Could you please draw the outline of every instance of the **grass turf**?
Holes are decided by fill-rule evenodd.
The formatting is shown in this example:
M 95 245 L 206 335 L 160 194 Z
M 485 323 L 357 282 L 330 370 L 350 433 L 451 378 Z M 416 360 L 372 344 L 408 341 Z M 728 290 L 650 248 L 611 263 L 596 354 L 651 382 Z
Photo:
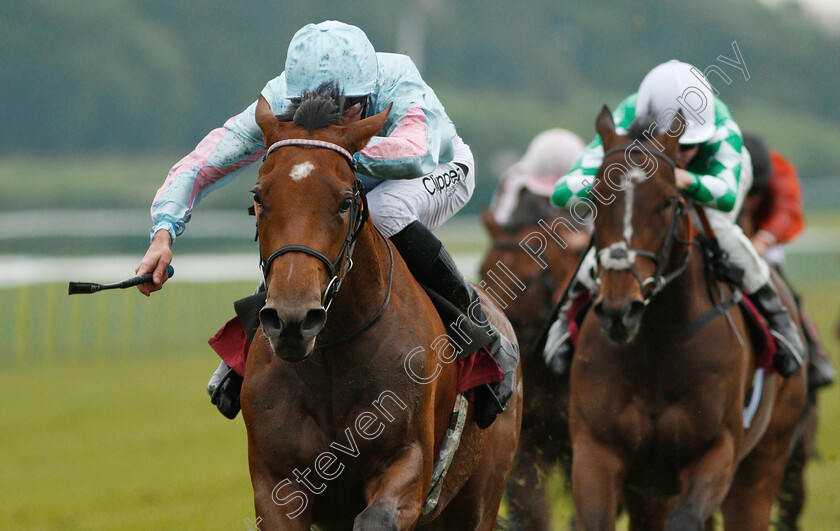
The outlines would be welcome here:
M 230 301 L 251 289 L 245 282 L 219 285 L 174 284 L 151 299 L 103 294 L 87 298 L 61 297 L 64 286 L 45 286 L 0 290 L 0 305 L 3 309 L 0 385 L 4 396 L 13 397 L 0 412 L 0 488 L 4 494 L 0 509 L 0 529 L 229 529 L 246 528 L 244 518 L 254 516 L 247 464 L 245 429 L 240 420 L 226 421 L 209 403 L 203 389 L 217 360 L 209 349 L 201 345 L 229 315 Z M 817 530 L 840 529 L 840 428 L 834 420 L 840 413 L 840 386 L 821 393 L 822 419 L 818 441 L 819 457 L 806 471 L 809 495 L 802 528 Z M 840 281 L 801 274 L 806 303 L 835 355 L 840 347 L 833 335 Z M 571 504 L 556 474 L 548 479 L 557 498 L 552 511 L 559 529 L 569 519 Z M 25 341 L 15 337 L 16 330 L 28 330 Z

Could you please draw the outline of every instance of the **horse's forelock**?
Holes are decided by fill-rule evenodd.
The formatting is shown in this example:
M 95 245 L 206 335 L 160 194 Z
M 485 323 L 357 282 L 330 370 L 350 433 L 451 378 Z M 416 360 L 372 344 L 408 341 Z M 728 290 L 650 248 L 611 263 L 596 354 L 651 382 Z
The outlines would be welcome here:
M 283 113 L 277 116 L 279 120 L 285 122 L 292 121 L 296 124 L 312 132 L 318 129 L 332 125 L 339 125 L 344 108 L 345 96 L 337 83 L 329 80 L 313 90 L 304 91 L 300 99 L 293 100 L 292 104 L 285 109 Z
M 665 131 L 661 124 L 657 123 L 655 117 L 650 116 L 646 116 L 635 119 L 628 130 L 628 137 L 632 140 L 639 140 L 640 142 L 644 142 L 650 139 L 651 135 L 661 134 Z

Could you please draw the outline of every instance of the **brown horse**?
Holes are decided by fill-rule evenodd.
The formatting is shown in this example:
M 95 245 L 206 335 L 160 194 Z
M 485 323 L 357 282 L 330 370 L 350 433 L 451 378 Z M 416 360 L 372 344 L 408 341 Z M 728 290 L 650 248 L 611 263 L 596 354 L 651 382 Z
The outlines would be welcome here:
M 818 389 L 809 389 L 806 410 L 797 430 L 784 475 L 784 479 L 779 489 L 777 502 L 778 508 L 777 516 L 779 530 L 794 531 L 799 529 L 798 522 L 804 508 L 807 494 L 805 478 L 806 465 L 816 454 L 816 439 L 819 416 Z M 761 204 L 763 197 L 761 193 L 751 191 L 746 198 L 738 222 L 748 237 L 752 237 L 757 231 L 754 221 L 756 212 Z M 809 318 L 804 310 L 800 306 L 800 314 L 803 330 L 810 326 L 813 334 L 818 333 L 815 324 Z M 815 339 L 821 341 L 817 335 Z
M 572 461 L 568 435 L 568 380 L 557 377 L 547 368 L 540 348 L 534 347 L 539 332 L 555 304 L 557 295 L 570 280 L 581 251 L 588 242 L 588 234 L 576 226 L 567 212 L 549 206 L 549 200 L 526 191 L 510 222 L 503 226 L 497 223 L 489 211 L 484 211 L 483 222 L 493 241 L 481 265 L 481 276 L 488 286 L 494 286 L 493 271 L 498 279 L 499 261 L 526 285 L 523 292 L 514 299 L 507 300 L 505 311 L 522 346 L 523 375 L 528 388 L 523 414 L 522 430 L 516 463 L 507 487 L 509 519 L 514 528 L 535 531 L 551 529 L 550 510 L 546 479 L 559 463 L 568 475 Z M 557 243 L 547 231 L 551 231 L 564 245 Z M 537 224 L 541 219 L 548 228 Z
M 605 157 L 594 184 L 593 195 L 607 200 L 596 207 L 595 241 L 599 259 L 599 293 L 582 324 L 570 377 L 570 431 L 573 451 L 572 486 L 579 528 L 589 530 L 614 528 L 618 503 L 622 499 L 631 519 L 631 529 L 701 529 L 721 506 L 726 529 L 766 529 L 795 429 L 806 400 L 804 370 L 787 379 L 767 377 L 761 405 L 748 430 L 743 427 L 744 400 L 755 374 L 756 360 L 742 315 L 711 297 L 720 291 L 724 301 L 730 300 L 723 286 L 707 289 L 703 255 L 692 251 L 690 221 L 675 183 L 674 160 L 681 131 L 671 130 L 653 138 L 619 136 L 606 106 L 596 120 L 596 129 L 603 141 Z
M 352 153 L 362 148 L 384 125 L 388 110 L 348 126 L 338 126 L 338 106 L 305 98 L 298 109 L 301 123 L 280 121 L 261 97 L 255 115 L 269 149 L 254 191 L 267 292 L 267 302 L 260 314 L 261 324 L 248 356 L 240 403 L 248 434 L 249 461 L 257 518 L 262 529 L 383 529 L 411 529 L 428 524 L 429 529 L 492 529 L 513 460 L 521 421 L 521 383 L 504 411 L 488 429 L 477 429 L 470 406 L 459 445 L 434 503 L 425 505 L 434 467 L 452 417 L 458 374 L 444 325 L 427 296 L 391 245 L 365 218 L 363 195 L 352 168 Z M 487 303 L 485 307 L 504 334 L 515 337 L 499 308 Z

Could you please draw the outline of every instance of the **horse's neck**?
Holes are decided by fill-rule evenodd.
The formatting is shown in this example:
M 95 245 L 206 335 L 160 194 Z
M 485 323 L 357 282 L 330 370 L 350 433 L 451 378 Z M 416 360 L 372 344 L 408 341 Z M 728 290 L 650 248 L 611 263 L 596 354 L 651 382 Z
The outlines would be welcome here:
M 709 299 L 703 254 L 694 248 L 687 267 L 683 273 L 676 278 L 654 297 L 645 313 L 645 319 L 657 328 L 662 328 L 664 323 L 685 323 L 711 308 L 711 303 Z M 672 251 L 665 274 L 678 268 L 684 260 L 684 252 L 678 251 L 675 244 L 675 250 Z

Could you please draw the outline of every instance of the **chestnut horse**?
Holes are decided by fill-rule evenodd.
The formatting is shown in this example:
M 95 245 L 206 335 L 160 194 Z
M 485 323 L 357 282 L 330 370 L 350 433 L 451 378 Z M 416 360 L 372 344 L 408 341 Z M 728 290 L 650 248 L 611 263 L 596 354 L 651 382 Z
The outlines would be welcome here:
M 456 398 L 457 367 L 444 339 L 447 330 L 429 299 L 387 239 L 367 222 L 363 190 L 354 172 L 352 155 L 383 127 L 389 110 L 347 126 L 339 126 L 339 101 L 311 95 L 301 101 L 293 122 L 281 122 L 260 97 L 255 117 L 269 149 L 254 190 L 259 238 L 267 289 L 267 303 L 260 313 L 261 325 L 249 351 L 241 395 L 257 521 L 263 529 L 308 530 L 312 524 L 321 529 L 412 529 L 427 524 L 427 529 L 492 529 L 514 457 L 521 421 L 522 387 L 519 383 L 505 411 L 484 431 L 475 426 L 471 405 L 459 445 L 438 494 L 437 505 L 423 505 L 430 490 L 433 468 L 449 426 Z M 504 335 L 515 337 L 497 306 L 484 306 Z
M 494 285 L 493 271 L 499 279 L 499 262 L 509 269 L 526 287 L 515 299 L 507 300 L 505 312 L 515 331 L 522 349 L 523 376 L 528 388 L 523 413 L 522 430 L 517 458 L 507 489 L 509 523 L 515 529 L 540 531 L 552 529 L 546 480 L 559 463 L 567 476 L 570 470 L 571 456 L 568 434 L 568 379 L 556 377 L 547 367 L 542 354 L 542 345 L 535 345 L 540 331 L 555 304 L 559 293 L 571 279 L 581 251 L 586 247 L 589 237 L 585 230 L 577 227 L 568 212 L 551 207 L 548 199 L 525 190 L 510 222 L 504 225 L 498 224 L 489 211 L 483 213 L 483 222 L 493 241 L 481 265 L 482 278 L 489 287 Z M 549 229 L 563 244 L 557 243 L 549 233 Z M 549 228 L 537 224 L 541 219 Z
M 768 529 L 771 509 L 782 477 L 793 436 L 807 397 L 804 369 L 787 379 L 766 377 L 761 405 L 748 430 L 742 421 L 745 398 L 758 365 L 741 312 L 725 309 L 731 298 L 723 285 L 707 289 L 703 255 L 692 251 L 690 221 L 675 182 L 674 160 L 682 127 L 653 137 L 617 135 L 610 111 L 604 106 L 595 124 L 606 155 L 594 183 L 593 196 L 606 199 L 598 206 L 594 222 L 599 261 L 599 293 L 582 324 L 570 376 L 570 432 L 573 452 L 572 485 L 578 527 L 587 530 L 615 529 L 616 509 L 622 499 L 631 519 L 631 529 L 701 529 L 720 506 L 727 529 Z M 712 300 L 719 291 L 723 300 Z

